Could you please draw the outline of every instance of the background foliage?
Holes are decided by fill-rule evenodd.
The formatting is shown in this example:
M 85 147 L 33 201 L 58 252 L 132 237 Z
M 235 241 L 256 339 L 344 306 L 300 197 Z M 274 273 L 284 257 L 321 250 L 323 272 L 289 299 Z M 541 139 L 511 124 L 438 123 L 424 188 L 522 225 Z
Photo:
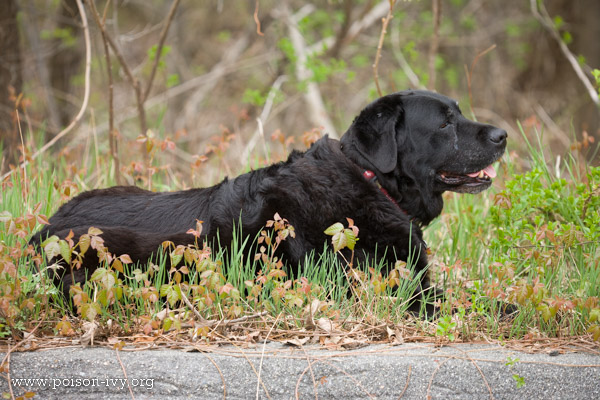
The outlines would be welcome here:
M 269 158 L 260 142 L 256 118 L 261 116 L 264 137 L 282 134 L 290 139 L 271 151 L 285 155 L 286 145 L 303 148 L 300 135 L 315 128 L 327 133 L 341 135 L 359 110 L 377 96 L 372 68 L 381 31 L 381 20 L 389 9 L 388 1 L 287 1 L 227 2 L 222 0 L 202 2 L 182 1 L 178 6 L 160 54 L 157 73 L 145 104 L 147 126 L 158 140 L 168 138 L 176 145 L 162 156 L 160 164 L 168 164 L 173 176 L 188 182 L 190 165 L 217 157 L 226 145 L 235 156 L 212 162 L 210 172 L 203 171 L 201 183 L 211 183 L 226 174 L 233 175 L 247 165 L 249 155 L 263 159 Z M 458 99 L 468 114 L 470 104 L 475 117 L 507 129 L 513 149 L 526 150 L 515 123 L 519 120 L 527 126 L 545 125 L 544 144 L 559 152 L 569 147 L 574 138 L 597 137 L 599 126 L 598 111 L 550 32 L 533 16 L 529 1 L 484 2 L 477 0 L 433 1 L 441 4 L 438 34 L 434 34 L 434 17 L 431 0 L 397 1 L 384 41 L 378 70 L 383 93 L 426 86 Z M 5 147 L 2 169 L 17 161 L 19 136 L 13 125 L 15 100 L 21 92 L 24 96 L 20 101 L 22 132 L 31 153 L 69 123 L 79 109 L 84 89 L 84 44 L 80 17 L 75 0 L 52 1 L 10 0 L 18 28 L 5 46 L 2 101 Z M 114 40 L 131 72 L 143 84 L 148 82 L 171 1 L 139 1 L 113 2 L 95 1 L 99 13 L 105 16 L 106 31 Z M 80 164 L 81 156 L 90 154 L 90 140 L 95 138 L 100 155 L 108 151 L 108 85 L 102 37 L 86 2 L 92 42 L 91 100 L 80 126 L 52 149 L 62 151 L 63 160 Z M 592 68 L 600 66 L 599 29 L 600 3 L 559 0 L 544 1 L 553 24 L 590 79 Z M 148 133 L 140 129 L 134 89 L 113 53 L 111 67 L 114 89 L 115 128 L 120 142 L 118 156 L 125 173 L 131 177 L 143 156 L 137 137 Z M 322 106 L 316 105 L 313 90 L 320 94 Z M 494 45 L 492 50 L 478 58 L 478 54 Z M 0 21 L 11 21 L 6 14 Z M 2 10 L 10 14 L 11 6 Z

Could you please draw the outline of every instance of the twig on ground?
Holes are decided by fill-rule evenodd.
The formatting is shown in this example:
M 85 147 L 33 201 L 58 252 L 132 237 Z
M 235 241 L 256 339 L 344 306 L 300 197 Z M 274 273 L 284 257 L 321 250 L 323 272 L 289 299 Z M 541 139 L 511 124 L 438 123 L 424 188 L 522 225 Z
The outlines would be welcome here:
M 398 398 L 398 400 L 400 400 L 404 395 L 407 389 L 410 382 L 411 375 L 412 371 L 412 367 L 410 364 L 408 367 L 408 372 L 406 382 L 404 387 Z
M 307 367 L 298 378 L 295 389 L 295 398 L 298 400 L 300 399 L 299 388 L 301 381 L 307 370 L 310 371 L 313 384 L 313 391 L 315 396 L 315 400 L 318 400 L 318 396 L 317 385 L 313 369 L 312 368 L 312 362 L 310 356 L 304 347 L 304 346 L 300 345 L 300 347 L 304 353 L 308 362 L 308 366 Z
M 129 380 L 127 374 L 126 369 L 120 357 L 118 347 L 116 350 L 115 348 L 117 358 L 122 370 L 132 399 L 135 400 L 135 396 L 134 395 L 130 383 L 129 385 Z
M 444 364 L 452 359 L 454 359 L 457 357 L 451 356 L 438 363 L 437 367 L 436 368 L 433 372 L 427 387 L 426 396 L 427 399 L 431 399 L 431 389 L 434 378 L 437 373 L 441 368 Z
M 475 367 L 478 371 L 482 378 L 488 390 L 490 398 L 492 400 L 494 399 L 493 393 L 491 388 L 485 376 L 485 375 L 477 363 L 475 359 L 474 359 L 466 352 L 458 347 L 454 346 L 451 346 L 454 348 L 462 352 L 467 358 Z
M 280 313 L 272 325 L 270 329 L 265 337 L 262 348 L 261 355 L 257 377 L 256 398 L 258 400 L 260 397 L 260 393 L 259 391 L 260 387 L 260 383 L 262 383 L 261 375 L 264 356 L 267 341 L 269 336 L 279 320 L 281 313 Z M 263 384 L 263 388 L 265 391 L 266 396 L 270 399 L 269 393 L 267 391 L 265 386 Z
M 357 387 L 361 389 L 370 399 L 375 399 L 375 396 L 368 392 L 366 388 L 362 385 L 360 381 L 359 381 L 347 372 L 342 368 L 332 363 L 322 359 L 323 360 L 317 360 L 312 363 L 322 362 L 336 369 L 355 383 Z
M 211 357 L 206 354 L 206 352 L 202 352 L 203 355 L 214 365 L 218 372 L 221 378 L 223 385 L 223 400 L 225 400 L 227 396 L 226 383 L 224 376 L 221 370 L 215 361 Z
M 3 368 L 4 367 L 4 363 L 5 361 L 7 365 L 6 368 L 6 377 L 10 395 L 12 400 L 16 400 L 15 399 L 14 393 L 12 385 L 12 380 L 10 376 L 10 348 L 2 363 Z

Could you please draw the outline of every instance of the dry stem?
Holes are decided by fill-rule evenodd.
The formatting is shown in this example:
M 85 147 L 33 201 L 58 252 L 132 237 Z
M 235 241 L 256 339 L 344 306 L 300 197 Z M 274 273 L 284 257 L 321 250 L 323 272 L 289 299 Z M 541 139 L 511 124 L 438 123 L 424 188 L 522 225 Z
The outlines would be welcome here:
M 382 21 L 382 28 L 377 49 L 375 60 L 373 66 L 374 79 L 377 91 L 379 96 L 383 96 L 379 83 L 378 71 L 378 67 L 379 61 L 381 57 L 381 52 L 383 44 L 384 39 L 387 31 L 387 27 L 390 21 L 393 17 L 393 9 L 396 0 L 389 0 L 389 9 L 386 17 Z
M 496 48 L 496 44 L 493 45 L 482 51 L 477 54 L 471 64 L 470 69 L 467 70 L 466 64 L 465 67 L 467 77 L 467 81 L 469 97 L 471 112 L 473 115 L 473 106 L 472 89 L 471 84 L 472 74 L 475 66 L 480 58 L 492 50 Z
M 114 124 L 114 105 L 113 82 L 111 62 L 109 47 L 105 34 L 105 30 L 101 30 L 101 34 L 105 56 L 108 80 L 108 101 L 109 123 L 109 147 L 111 156 L 113 159 L 115 167 L 115 176 L 117 184 L 122 185 L 123 181 L 120 171 L 120 162 L 118 154 L 117 132 L 115 131 Z M 105 26 L 105 19 L 106 13 L 110 4 L 110 0 L 105 5 L 102 21 L 101 22 L 94 1 L 89 1 L 89 4 L 92 9 L 96 22 L 99 25 Z

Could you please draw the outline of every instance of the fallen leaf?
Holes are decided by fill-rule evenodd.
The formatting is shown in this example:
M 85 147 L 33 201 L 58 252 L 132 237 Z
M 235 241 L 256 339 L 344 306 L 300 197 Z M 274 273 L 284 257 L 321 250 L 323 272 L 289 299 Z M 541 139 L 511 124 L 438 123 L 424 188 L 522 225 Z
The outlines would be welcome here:
M 317 327 L 316 326 L 314 320 L 314 316 L 318 310 L 318 309 L 320 305 L 320 300 L 316 299 L 315 298 L 307 308 L 307 314 L 305 320 L 305 325 L 306 329 L 313 330 Z
M 93 340 L 95 333 L 97 330 L 99 325 L 96 322 L 92 321 L 91 322 L 87 321 L 82 324 L 82 327 L 84 331 L 80 339 L 80 343 L 84 348 L 88 346 L 89 344 L 93 345 Z
M 309 338 L 310 337 L 297 338 L 299 337 L 295 337 L 292 339 L 288 339 L 284 341 L 283 342 L 284 345 L 296 346 L 298 347 L 302 346 L 308 342 Z
M 324 331 L 328 333 L 332 333 L 334 331 L 334 327 L 333 322 L 329 319 L 322 317 L 323 318 L 319 318 L 317 322 L 317 326 Z

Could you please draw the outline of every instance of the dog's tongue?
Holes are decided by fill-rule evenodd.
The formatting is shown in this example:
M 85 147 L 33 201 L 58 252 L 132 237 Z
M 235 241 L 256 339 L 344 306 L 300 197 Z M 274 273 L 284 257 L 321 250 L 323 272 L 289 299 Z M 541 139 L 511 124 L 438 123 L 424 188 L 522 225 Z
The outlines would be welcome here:
M 492 165 L 491 165 L 480 171 L 474 173 L 468 174 L 466 174 L 470 177 L 475 177 L 479 176 L 481 172 L 482 172 L 490 178 L 495 178 L 497 174 L 495 170 Z

